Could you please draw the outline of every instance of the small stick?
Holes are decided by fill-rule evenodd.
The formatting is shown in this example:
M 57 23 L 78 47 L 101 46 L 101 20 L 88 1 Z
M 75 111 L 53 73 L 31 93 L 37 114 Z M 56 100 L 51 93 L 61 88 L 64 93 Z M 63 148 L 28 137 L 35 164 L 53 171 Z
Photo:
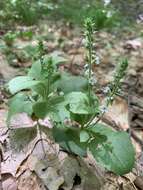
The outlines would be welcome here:
M 3 190 L 2 184 L 2 180 L 1 169 L 1 163 L 3 160 L 3 154 L 2 147 L 2 143 L 0 141 L 0 190 Z
M 2 183 L 2 178 L 1 171 L 1 167 L 2 157 L 0 155 L 0 190 L 3 190 Z

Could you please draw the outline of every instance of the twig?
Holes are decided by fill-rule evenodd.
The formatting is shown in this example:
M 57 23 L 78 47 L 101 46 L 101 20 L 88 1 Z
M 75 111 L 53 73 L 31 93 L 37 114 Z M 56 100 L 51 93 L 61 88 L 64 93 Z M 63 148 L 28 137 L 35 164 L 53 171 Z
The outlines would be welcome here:
M 141 147 L 143 151 L 143 141 L 135 134 L 133 130 L 131 130 L 131 135 L 137 143 L 141 146 Z
M 130 88 L 128 95 L 128 118 L 129 130 L 129 134 L 131 137 L 131 96 L 130 92 L 131 94 L 131 90 Z
M 114 128 L 115 130 L 120 131 L 121 130 L 119 126 L 118 126 L 114 120 L 112 120 L 108 117 L 104 115 L 102 118 L 102 121 L 108 125 Z
M 1 168 L 2 156 L 0 156 L 0 190 L 3 190 L 2 183 L 2 181 Z
M 1 169 L 1 163 L 3 160 L 3 154 L 2 147 L 2 143 L 0 141 L 0 190 L 3 190 L 2 184 L 2 180 Z
M 38 132 L 41 140 L 41 144 L 44 155 L 46 158 L 46 153 L 43 140 L 42 136 L 42 132 L 41 131 L 39 122 L 36 123 L 38 123 L 37 126 L 37 134 Z

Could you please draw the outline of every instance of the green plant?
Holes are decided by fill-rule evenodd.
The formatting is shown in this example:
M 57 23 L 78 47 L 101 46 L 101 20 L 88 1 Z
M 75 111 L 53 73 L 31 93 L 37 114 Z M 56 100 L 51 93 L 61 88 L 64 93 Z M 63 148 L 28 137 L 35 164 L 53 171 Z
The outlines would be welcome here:
M 32 117 L 36 118 L 38 125 L 38 129 L 44 131 L 46 130 L 39 124 L 38 119 L 43 119 L 49 116 L 53 124 L 52 133 L 55 140 L 62 148 L 71 153 L 81 156 L 87 156 L 87 149 L 92 153 L 96 160 L 106 168 L 111 171 L 115 172 L 117 174 L 122 175 L 129 172 L 133 168 L 135 154 L 134 149 L 130 140 L 129 135 L 125 132 L 117 132 L 105 125 L 99 122 L 108 107 L 108 105 L 112 103 L 116 94 L 117 94 L 121 84 L 121 79 L 124 77 L 128 64 L 127 60 L 122 61 L 118 68 L 113 81 L 109 86 L 107 92 L 107 96 L 105 100 L 105 105 L 100 105 L 99 98 L 94 94 L 93 87 L 96 81 L 94 74 L 92 71 L 93 64 L 97 64 L 96 55 L 93 49 L 93 35 L 95 27 L 95 24 L 92 19 L 88 18 L 85 22 L 85 43 L 87 51 L 87 59 L 85 77 L 73 76 L 68 73 L 61 73 L 58 69 L 58 64 L 66 60 L 56 54 L 44 55 L 43 47 L 43 43 L 39 41 L 39 54 L 37 55 L 38 61 L 34 62 L 27 76 L 19 76 L 13 79 L 8 83 L 8 87 L 13 96 L 9 103 L 8 123 L 10 124 L 10 120 L 12 116 L 19 112 L 25 112 Z M 69 121 L 67 125 L 66 119 Z
M 51 9 L 51 4 L 47 2 L 49 1 L 47 0 L 42 0 L 38 1 L 34 0 L 29 1 L 27 0 L 13 0 L 15 1 L 10 0 L 6 0 L 2 2 L 1 1 L 0 19 L 1 20 L 0 25 L 1 28 L 6 27 L 7 24 L 11 26 L 9 27 L 12 27 L 16 24 L 14 23 L 18 23 L 26 25 L 32 25 L 38 23 L 38 20 L 48 14 Z
M 16 40 L 17 34 L 13 32 L 7 32 L 4 36 L 4 38 L 3 38 L 7 46 L 11 47 L 13 45 L 15 38 Z
M 117 11 L 115 12 L 112 6 L 104 6 L 104 2 L 103 1 L 95 0 L 88 0 L 90 1 L 82 0 L 77 0 L 79 1 L 74 0 L 70 1 L 71 0 L 62 0 L 57 2 L 52 2 L 53 4 L 54 10 L 55 11 L 51 10 L 49 15 L 51 19 L 59 19 L 59 18 L 65 21 L 67 21 L 74 24 L 77 24 L 82 26 L 83 19 L 84 19 L 88 17 L 94 17 L 96 27 L 100 29 L 104 27 L 105 28 L 110 29 L 114 26 L 118 25 L 119 23 L 119 19 Z
M 17 19 L 23 23 L 27 24 L 25 25 L 30 25 L 35 24 L 38 20 L 38 14 L 35 12 L 37 11 L 33 1 L 29 1 L 25 0 L 26 1 L 20 0 L 16 1 L 15 0 L 14 9 L 15 11 L 18 16 L 19 17 L 14 19 Z

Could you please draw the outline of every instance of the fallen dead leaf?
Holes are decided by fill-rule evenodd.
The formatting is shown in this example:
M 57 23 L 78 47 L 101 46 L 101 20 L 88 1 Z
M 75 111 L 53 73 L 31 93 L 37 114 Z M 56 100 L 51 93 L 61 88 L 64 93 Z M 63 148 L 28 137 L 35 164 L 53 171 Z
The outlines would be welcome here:
M 17 181 L 18 185 L 18 189 L 21 190 L 46 190 L 44 186 L 37 177 L 34 173 L 29 170 L 26 170 L 20 177 L 20 179 L 19 177 Z
M 14 177 L 11 177 L 7 178 L 7 179 L 2 181 L 2 184 L 3 190 L 19 190 L 17 188 L 17 184 L 16 179 L 12 178 Z
M 136 50 L 142 47 L 142 44 L 141 39 L 132 39 L 134 40 L 129 40 L 125 43 L 124 47 L 128 49 Z
M 121 98 L 119 98 L 117 97 L 113 103 L 113 104 L 110 108 L 109 106 L 109 111 L 105 114 L 106 116 L 112 118 L 110 119 L 116 122 L 116 123 L 119 127 L 120 128 L 123 130 L 127 130 L 129 128 L 128 117 L 128 105 L 126 101 Z

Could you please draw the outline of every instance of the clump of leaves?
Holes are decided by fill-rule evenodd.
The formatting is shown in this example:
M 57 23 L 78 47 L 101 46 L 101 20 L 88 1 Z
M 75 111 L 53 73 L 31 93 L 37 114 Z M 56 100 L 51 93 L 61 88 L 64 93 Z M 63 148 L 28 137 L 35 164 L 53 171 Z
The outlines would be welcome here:
M 17 36 L 17 34 L 12 32 L 7 32 L 4 36 L 4 40 L 6 44 L 6 45 L 11 47 L 13 44 L 13 43 Z
M 100 100 L 93 91 L 93 87 L 95 82 L 94 78 L 94 74 L 92 70 L 93 64 L 95 64 L 94 57 L 95 59 L 93 48 L 93 35 L 95 28 L 95 24 L 92 19 L 89 18 L 85 20 L 85 38 L 87 54 L 86 73 L 85 77 L 78 76 L 73 76 L 68 73 L 61 73 L 58 69 L 58 65 L 66 60 L 56 54 L 47 55 L 43 55 L 43 45 L 41 41 L 39 44 L 39 59 L 34 63 L 29 71 L 27 76 L 19 76 L 13 79 L 7 84 L 10 91 L 14 96 L 10 101 L 8 119 L 9 124 L 12 116 L 19 112 L 25 112 L 32 117 L 36 118 L 38 122 L 39 118 L 43 119 L 49 116 L 53 124 L 52 133 L 55 140 L 62 148 L 71 153 L 81 156 L 86 156 L 88 150 L 92 153 L 96 160 L 106 168 L 111 171 L 115 172 L 117 174 L 122 175 L 129 172 L 133 168 L 134 162 L 135 152 L 128 134 L 125 132 L 118 132 L 114 131 L 107 126 L 100 123 L 99 122 L 106 111 L 101 109 Z M 121 79 L 124 77 L 128 64 L 127 60 L 123 60 L 120 64 L 115 75 L 113 82 L 111 82 L 107 95 L 105 107 L 107 109 L 108 105 L 111 104 L 121 85 Z M 38 127 L 43 130 L 41 126 Z M 69 122 L 64 122 L 68 120 Z
M 109 6 L 111 5 L 106 6 L 104 5 L 104 1 L 92 0 L 87 1 L 85 0 L 77 0 L 79 1 L 74 0 L 70 1 L 71 0 L 64 0 L 60 2 L 52 2 L 55 11 L 50 11 L 52 12 L 48 15 L 52 18 L 50 19 L 58 19 L 60 18 L 69 22 L 82 25 L 83 19 L 87 18 L 88 17 L 94 17 L 95 19 L 95 24 L 98 29 L 105 28 L 111 29 L 111 27 L 116 26 L 119 21 L 117 11 L 117 9 L 115 14 L 113 7 Z
M 1 20 L 0 25 L 1 28 L 6 27 L 7 29 L 7 25 L 10 25 L 12 28 L 18 21 L 18 23 L 26 25 L 31 25 L 36 24 L 39 20 L 41 18 L 45 17 L 45 15 L 47 15 L 52 8 L 51 5 L 52 4 L 46 1 L 48 0 L 42 0 L 38 1 L 32 0 L 31 1 L 27 0 L 6 0 L 2 2 L 1 3 L 0 20 Z

